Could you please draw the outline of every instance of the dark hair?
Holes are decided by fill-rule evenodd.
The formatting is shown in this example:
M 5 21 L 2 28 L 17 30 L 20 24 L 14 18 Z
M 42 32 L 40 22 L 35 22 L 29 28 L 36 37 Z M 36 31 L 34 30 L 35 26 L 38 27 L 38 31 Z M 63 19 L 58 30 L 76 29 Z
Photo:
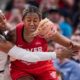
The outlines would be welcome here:
M 14 0 L 9 0 L 6 5 L 4 10 L 7 11 L 11 11 L 13 7 L 13 4 Z
M 28 13 L 33 12 L 38 14 L 40 19 L 42 18 L 41 11 L 40 13 L 39 9 L 35 6 L 30 5 L 26 7 L 25 8 L 23 12 L 23 14 L 22 21 L 27 14 Z

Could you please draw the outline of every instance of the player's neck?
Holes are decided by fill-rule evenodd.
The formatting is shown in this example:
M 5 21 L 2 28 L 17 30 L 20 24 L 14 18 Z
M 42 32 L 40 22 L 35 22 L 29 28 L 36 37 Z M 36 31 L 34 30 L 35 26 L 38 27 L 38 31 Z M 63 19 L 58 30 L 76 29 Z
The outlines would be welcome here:
M 23 33 L 28 37 L 32 37 L 29 35 L 33 34 L 31 32 L 24 27 Z
M 23 33 L 23 35 L 24 39 L 28 42 L 30 42 L 35 38 L 29 35 L 31 35 L 31 32 L 28 31 L 24 28 Z

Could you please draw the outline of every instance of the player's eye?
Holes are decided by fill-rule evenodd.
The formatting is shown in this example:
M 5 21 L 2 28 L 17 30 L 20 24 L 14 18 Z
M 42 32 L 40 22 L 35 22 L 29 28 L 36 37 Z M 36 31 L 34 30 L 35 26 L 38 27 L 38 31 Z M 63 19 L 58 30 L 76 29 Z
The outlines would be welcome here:
M 31 22 L 31 20 L 29 19 L 27 19 L 27 22 Z
M 37 20 L 34 20 L 34 22 L 37 22 Z
M 35 22 L 37 22 L 39 20 L 35 18 L 34 21 Z

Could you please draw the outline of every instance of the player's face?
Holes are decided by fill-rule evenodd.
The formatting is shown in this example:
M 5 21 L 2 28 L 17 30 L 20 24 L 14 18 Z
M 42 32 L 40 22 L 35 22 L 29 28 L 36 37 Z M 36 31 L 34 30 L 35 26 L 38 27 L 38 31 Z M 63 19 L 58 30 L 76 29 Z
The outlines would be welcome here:
M 40 20 L 40 18 L 38 14 L 36 13 L 27 13 L 27 14 L 23 20 L 25 28 L 26 28 L 26 30 L 30 32 L 34 32 L 37 28 L 39 24 Z

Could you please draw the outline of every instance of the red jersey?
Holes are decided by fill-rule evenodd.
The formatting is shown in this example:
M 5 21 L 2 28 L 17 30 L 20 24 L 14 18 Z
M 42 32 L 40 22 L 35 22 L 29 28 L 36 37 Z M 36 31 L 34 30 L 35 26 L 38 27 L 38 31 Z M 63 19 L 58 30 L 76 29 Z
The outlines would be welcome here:
M 48 48 L 47 50 L 48 46 L 47 43 L 45 39 L 38 36 L 34 37 L 34 39 L 30 42 L 25 41 L 23 37 L 23 29 L 24 27 L 22 23 L 18 24 L 20 25 L 17 25 L 16 31 L 17 37 L 16 45 L 19 47 L 23 48 L 30 51 L 34 52 L 38 51 L 36 52 L 47 52 Z M 15 68 L 22 70 L 31 71 L 38 71 L 39 72 L 48 70 L 55 70 L 55 68 L 53 69 L 53 66 L 52 61 L 48 60 L 50 61 L 41 61 L 34 63 L 32 63 L 20 60 L 17 60 L 12 62 L 12 66 L 10 67 Z

